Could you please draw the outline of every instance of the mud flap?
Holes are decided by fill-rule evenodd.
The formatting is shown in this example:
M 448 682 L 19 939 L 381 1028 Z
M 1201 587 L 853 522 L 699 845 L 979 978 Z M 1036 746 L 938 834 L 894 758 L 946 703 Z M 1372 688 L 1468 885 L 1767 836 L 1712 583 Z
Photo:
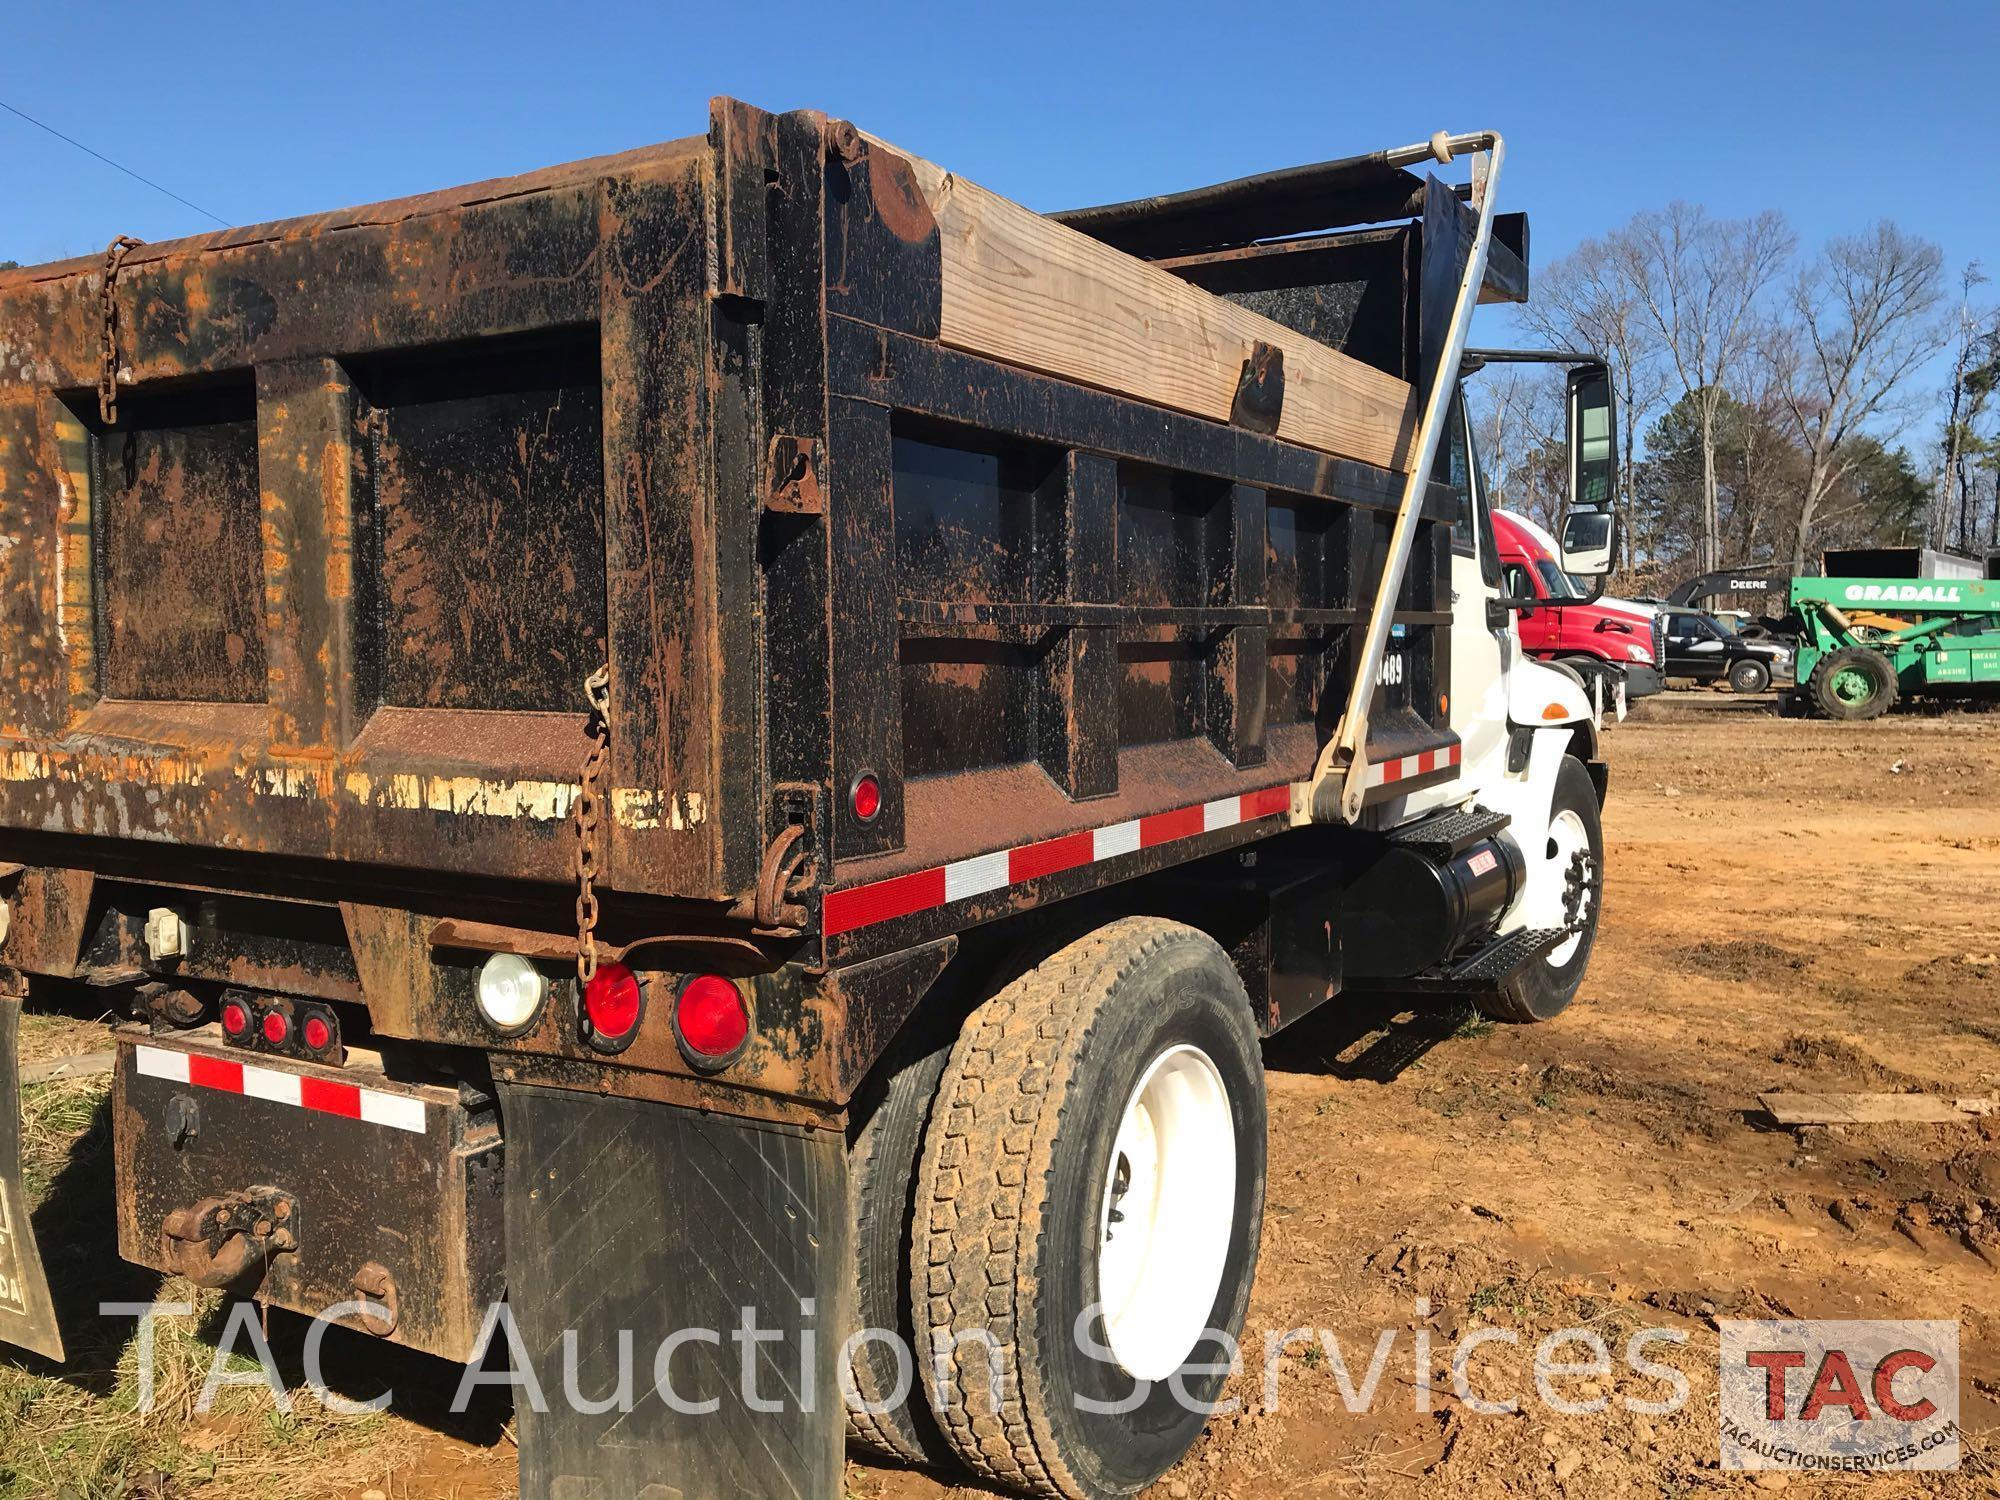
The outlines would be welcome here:
M 536 1411 L 515 1370 L 522 1500 L 837 1500 L 842 1493 L 844 1414 L 835 1361 L 854 1315 L 844 1140 L 837 1132 L 761 1124 L 657 1104 L 519 1085 L 501 1086 L 507 1161 L 507 1297 L 545 1407 Z M 630 1333 L 630 1401 L 617 1401 L 621 1335 Z M 748 1316 L 761 1337 L 744 1333 Z
M 16 1345 L 56 1361 L 64 1359 L 64 1347 L 34 1234 L 22 1171 L 18 1033 L 24 997 L 0 992 L 0 1342 Z

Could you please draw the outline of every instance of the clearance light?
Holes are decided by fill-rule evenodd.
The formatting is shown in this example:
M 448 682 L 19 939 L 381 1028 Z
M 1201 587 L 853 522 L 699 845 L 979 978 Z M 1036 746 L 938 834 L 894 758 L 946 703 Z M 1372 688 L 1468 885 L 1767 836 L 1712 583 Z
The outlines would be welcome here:
M 518 954 L 497 952 L 486 960 L 479 973 L 476 990 L 477 1004 L 488 1023 L 498 1032 L 508 1035 L 516 1034 L 528 1028 L 538 1016 L 547 992 L 547 980 L 533 964 Z
M 643 1013 L 645 995 L 636 977 L 623 963 L 608 963 L 600 966 L 584 988 L 583 1005 L 586 1038 L 592 1047 L 603 1052 L 621 1052 L 636 1036 Z
M 261 1024 L 262 1035 L 267 1044 L 274 1047 L 283 1047 L 289 1039 L 291 1028 L 289 1019 L 281 1010 L 271 1010 L 266 1013 Z
M 1546 721 L 1555 721 L 1567 719 L 1571 716 L 1569 710 L 1559 703 L 1551 703 L 1546 706 L 1542 712 L 1542 718 Z
M 331 1010 L 323 1006 L 313 1005 L 304 1008 L 297 1019 L 297 1031 L 305 1052 L 315 1060 L 340 1065 L 345 1061 L 337 1018 Z
M 880 812 L 882 804 L 882 795 L 879 781 L 873 773 L 864 771 L 854 781 L 851 793 L 851 803 L 855 818 L 864 823 L 872 822 Z
M 740 1053 L 749 1035 L 749 1014 L 737 984 L 717 975 L 703 975 L 690 978 L 679 991 L 674 1010 L 674 1031 L 684 1055 L 697 1067 L 709 1069 L 723 1067 Z

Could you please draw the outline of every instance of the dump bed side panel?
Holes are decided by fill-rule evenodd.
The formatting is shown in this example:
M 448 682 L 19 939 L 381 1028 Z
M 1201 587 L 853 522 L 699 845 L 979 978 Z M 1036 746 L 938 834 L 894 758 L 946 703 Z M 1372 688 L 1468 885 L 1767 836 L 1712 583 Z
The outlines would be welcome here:
M 566 829 L 586 748 L 583 678 L 609 659 L 618 723 L 611 788 L 610 881 L 626 889 L 713 899 L 733 893 L 720 834 L 714 735 L 726 674 L 713 667 L 715 555 L 709 450 L 706 143 L 697 140 L 459 193 L 128 252 L 106 299 L 104 267 L 72 264 L 0 276 L 0 634 L 9 668 L 0 684 L 0 824 L 17 829 L 158 840 L 536 880 L 565 879 L 571 855 Z M 118 372 L 113 420 L 103 419 L 96 384 L 108 350 Z

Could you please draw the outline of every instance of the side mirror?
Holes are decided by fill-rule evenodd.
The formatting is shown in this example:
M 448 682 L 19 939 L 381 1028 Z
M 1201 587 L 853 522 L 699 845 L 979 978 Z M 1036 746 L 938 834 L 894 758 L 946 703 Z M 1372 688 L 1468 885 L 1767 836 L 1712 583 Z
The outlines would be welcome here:
M 1573 576 L 1600 578 L 1609 575 L 1614 565 L 1617 535 L 1616 518 L 1610 511 L 1572 510 L 1563 520 L 1560 538 L 1562 571 Z
M 1567 450 L 1569 474 L 1568 503 L 1573 510 L 1611 510 L 1615 490 L 1617 455 L 1615 402 L 1608 367 L 1601 363 L 1587 363 L 1571 368 L 1566 380 Z

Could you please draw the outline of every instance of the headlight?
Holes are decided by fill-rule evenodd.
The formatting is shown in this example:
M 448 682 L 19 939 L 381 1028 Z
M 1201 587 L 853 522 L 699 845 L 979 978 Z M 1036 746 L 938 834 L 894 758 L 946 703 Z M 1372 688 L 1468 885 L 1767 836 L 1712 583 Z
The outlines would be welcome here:
M 480 971 L 477 982 L 477 1002 L 488 1023 L 503 1034 L 514 1034 L 526 1029 L 539 1013 L 547 993 L 547 980 L 529 961 L 517 954 L 497 953 L 487 959 Z

